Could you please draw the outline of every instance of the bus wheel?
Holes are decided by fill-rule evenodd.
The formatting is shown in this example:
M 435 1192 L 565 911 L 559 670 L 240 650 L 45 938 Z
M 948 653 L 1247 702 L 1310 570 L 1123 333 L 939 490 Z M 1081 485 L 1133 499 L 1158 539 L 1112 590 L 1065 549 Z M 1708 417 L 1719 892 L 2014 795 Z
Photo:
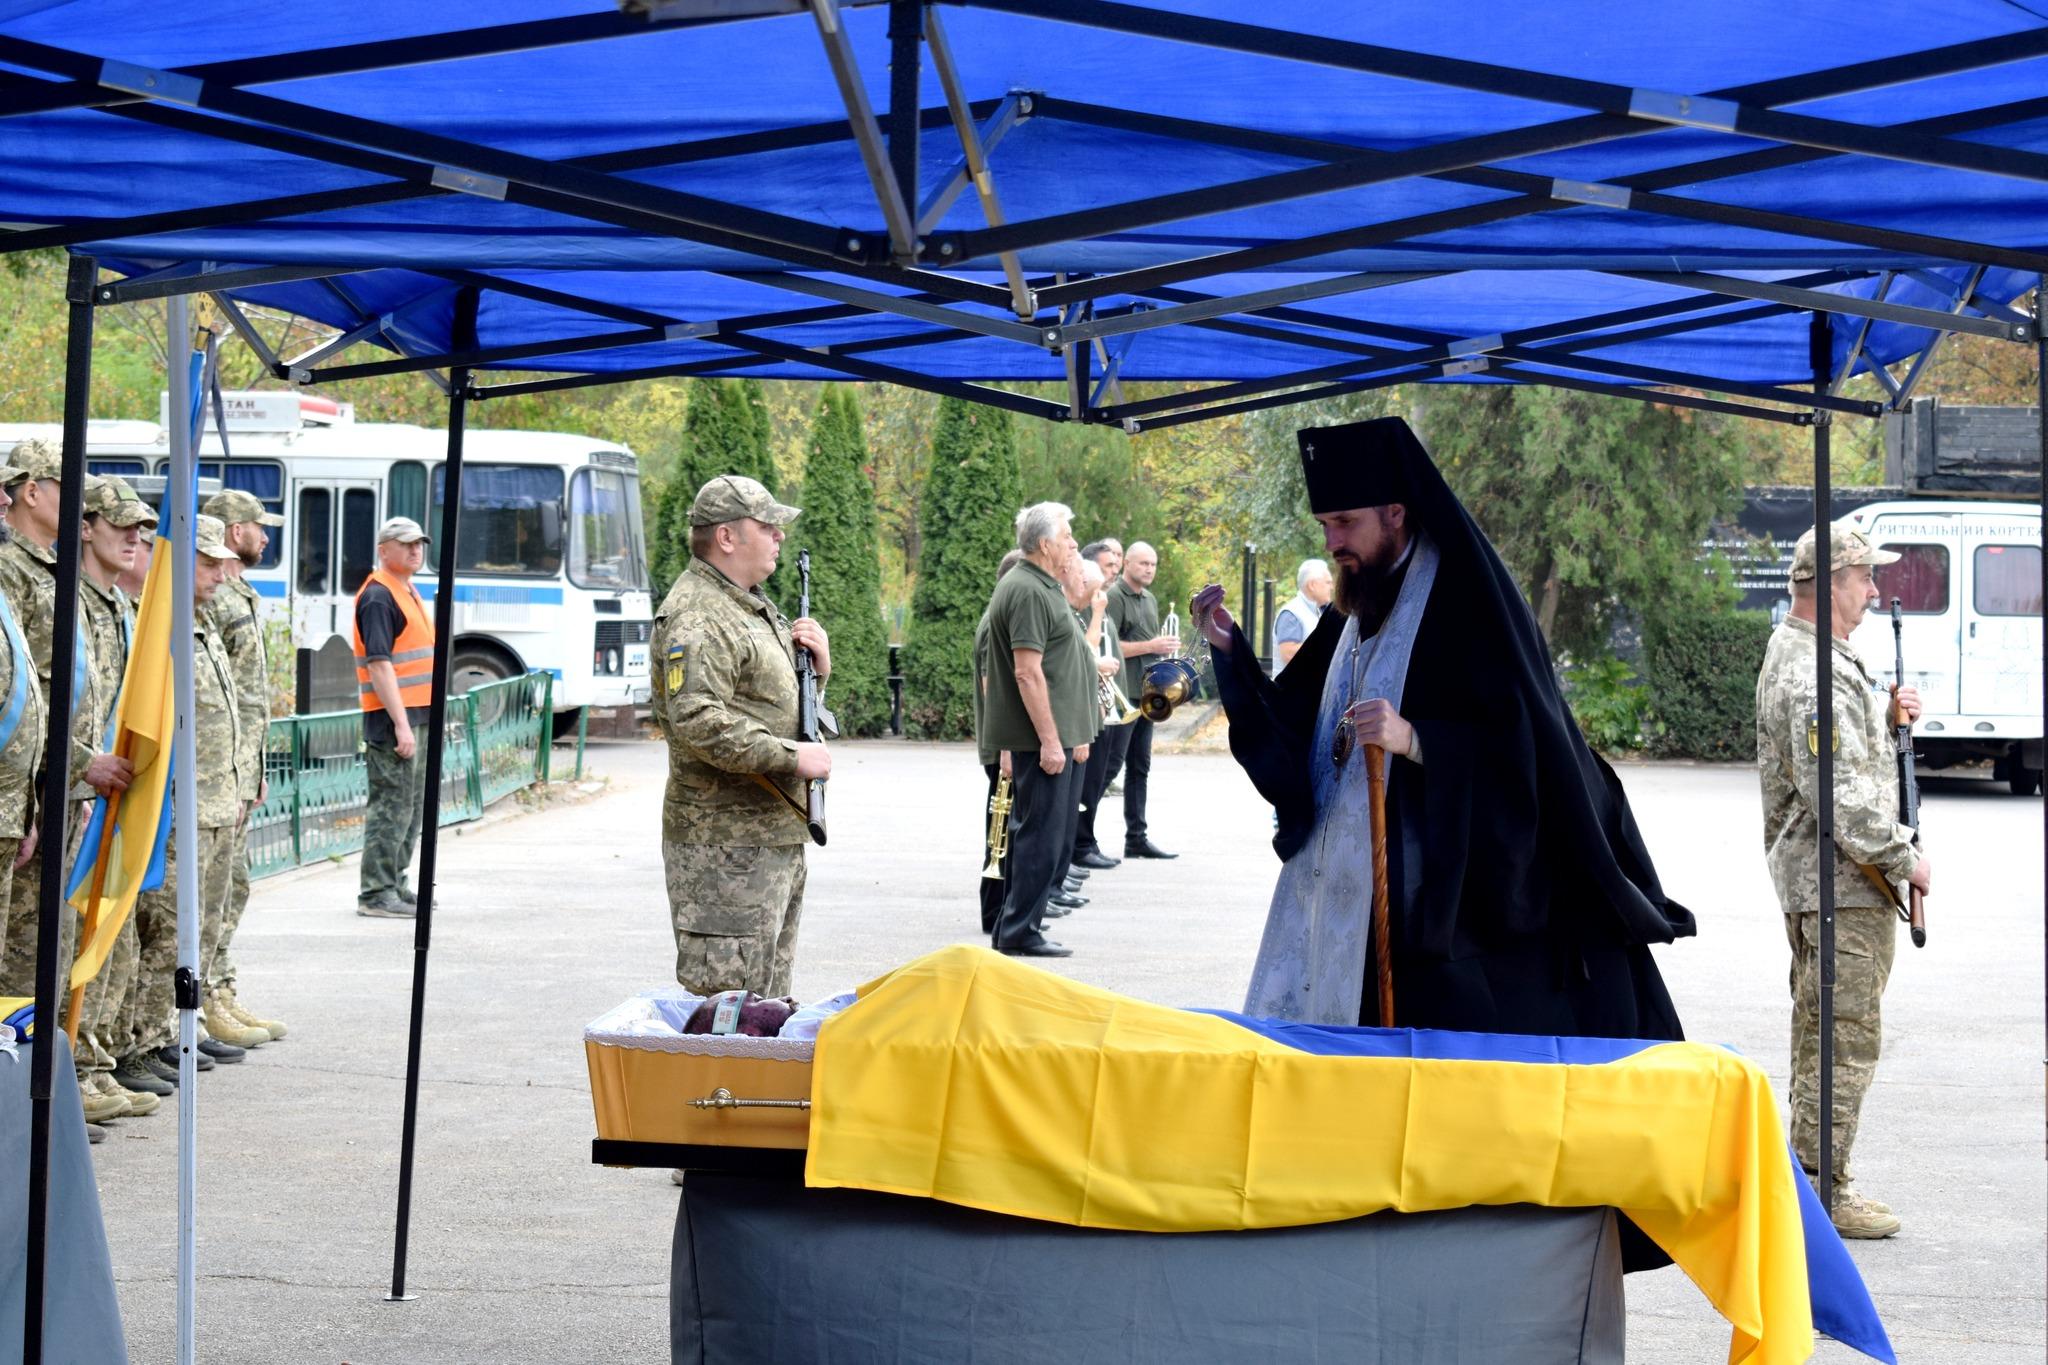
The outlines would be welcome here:
M 2016 796 L 2032 796 L 2040 790 L 2043 771 L 2027 767 L 2022 763 L 2016 761 L 2010 766 L 2008 782 L 2011 793 Z
M 515 663 L 503 652 L 487 645 L 458 641 L 450 657 L 449 690 L 450 696 L 463 695 L 477 688 L 518 676 L 519 671 Z M 478 723 L 487 727 L 501 718 L 506 702 L 500 694 L 479 705 Z

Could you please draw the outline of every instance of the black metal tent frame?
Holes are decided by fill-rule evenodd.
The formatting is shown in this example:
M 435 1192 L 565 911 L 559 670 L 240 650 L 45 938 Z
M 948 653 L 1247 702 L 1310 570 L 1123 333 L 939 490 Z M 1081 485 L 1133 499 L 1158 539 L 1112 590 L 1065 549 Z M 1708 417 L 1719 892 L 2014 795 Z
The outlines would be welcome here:
M 321 362 L 358 341 L 399 348 L 345 290 L 354 266 L 222 266 L 197 261 L 106 283 L 87 257 L 72 266 L 61 511 L 75 518 L 82 489 L 93 308 L 142 299 L 209 292 L 275 377 L 306 385 L 425 370 L 448 392 L 450 497 L 439 557 L 443 581 L 452 581 L 464 418 L 470 401 L 654 377 L 725 372 L 771 359 L 975 401 L 1050 420 L 1118 425 L 1132 433 L 1395 384 L 1475 374 L 1812 427 L 1817 521 L 1827 519 L 1831 420 L 1903 408 L 1941 339 L 1957 332 L 2033 344 L 2042 375 L 2044 467 L 2048 463 L 2048 252 L 1691 199 L 1683 188 L 1847 154 L 2048 182 L 2048 155 L 1959 137 L 2048 115 L 2048 96 L 1881 128 L 1786 112 L 1780 106 L 2048 55 L 2048 27 L 1695 95 L 1643 89 L 1091 0 L 626 0 L 622 11 L 157 70 L 0 35 L 0 60 L 37 75 L 0 75 L 0 117 L 82 108 L 384 176 L 381 184 L 19 229 L 0 236 L 0 252 L 92 243 L 461 193 L 745 253 L 765 266 L 729 274 L 806 297 L 806 307 L 712 319 L 683 319 L 478 271 L 442 270 L 470 332 L 450 352 L 334 367 Z M 811 14 L 848 114 L 840 121 L 550 161 L 258 93 L 249 86 L 666 32 L 769 15 Z M 1418 273 L 1361 273 L 1220 297 L 1191 287 L 1206 279 L 1283 266 L 1580 205 L 1805 236 L 1874 253 L 1870 269 L 1839 268 L 1770 283 L 1705 272 L 1634 274 L 1687 292 L 1674 301 L 1467 338 L 1313 310 L 1302 305 L 1422 278 Z M 1146 113 L 1029 90 L 974 101 L 961 86 L 941 18 L 948 4 L 1545 102 L 1585 111 L 1557 121 L 1395 152 Z M 1013 222 L 1004 215 L 992 153 L 1010 127 L 1037 117 L 1294 157 L 1313 164 L 1231 183 Z M 1414 177 L 1507 192 L 1507 198 L 1098 276 L 1026 278 L 1019 251 Z M 624 179 L 633 171 L 790 148 L 846 144 L 862 159 L 880 221 L 835 227 Z M 1329 351 L 1328 365 L 1136 401 L 1122 399 L 1118 365 L 1130 339 L 1177 324 Z M 1814 319 L 1809 390 L 1631 365 L 1591 353 L 1615 344 L 1803 313 Z M 1655 133 L 1673 127 L 1716 128 L 1772 146 L 1592 184 L 1548 179 L 1490 163 Z M 979 337 L 1012 341 L 1062 359 L 1067 401 L 927 375 L 873 357 L 897 349 Z M 277 357 L 231 296 L 237 288 L 321 279 L 358 322 L 300 357 Z M 418 1065 L 437 838 L 432 821 L 424 832 L 393 1298 L 403 1297 Z M 495 291 L 589 317 L 589 336 L 484 348 L 473 339 L 479 304 Z M 705 360 L 479 385 L 479 367 L 573 370 L 568 357 L 685 340 L 711 348 Z M 1934 338 L 1900 377 L 1867 363 L 1886 400 L 1845 398 L 1872 321 L 1927 327 Z M 839 11 L 878 4 L 890 13 L 890 108 L 871 108 Z M 50 751 L 63 751 L 77 554 L 60 542 L 58 628 L 50 700 Z M 50 1057 L 37 1048 L 30 1209 L 36 1229 L 45 1215 Z M 437 791 L 453 593 L 439 593 L 427 788 Z M 2031 318 L 1975 292 L 1985 268 L 2020 269 L 2042 277 Z M 802 345 L 803 326 L 866 316 L 902 320 L 906 330 L 835 346 Z M 55 1001 L 58 879 L 44 878 L 37 1001 Z M 961 142 L 958 162 L 926 181 L 917 133 L 951 126 Z M 1834 978 L 1832 879 L 1822 875 L 1822 1005 L 1830 1021 Z M 1887 301 L 1897 278 L 1915 276 L 1954 300 L 1948 312 Z M 957 197 L 972 190 L 988 225 L 975 231 L 934 231 Z M 41 820 L 43 848 L 64 848 L 64 806 L 54 778 Z M 1831 363 L 1828 318 L 1864 320 L 1844 363 Z M 29 1344 L 40 1340 L 41 1259 L 30 1266 Z M 919 76 L 929 58 L 947 103 L 920 108 Z M 1831 1105 L 1822 1102 L 1822 1189 L 1829 1189 Z M 1828 667 L 1829 601 L 1819 597 L 1820 668 Z M 1936 264 L 1971 268 L 1962 288 L 1924 272 Z M 1831 1091 L 1831 1026 L 1822 1026 L 1822 1089 Z M 1859 279 L 1876 281 L 1870 299 L 1824 291 Z M 1832 790 L 1831 754 L 1821 746 L 1821 789 Z M 1832 694 L 1822 689 L 1820 727 L 1832 730 Z M 1832 839 L 1832 810 L 1823 803 L 1822 844 Z M 972 264 L 1003 284 L 953 272 Z

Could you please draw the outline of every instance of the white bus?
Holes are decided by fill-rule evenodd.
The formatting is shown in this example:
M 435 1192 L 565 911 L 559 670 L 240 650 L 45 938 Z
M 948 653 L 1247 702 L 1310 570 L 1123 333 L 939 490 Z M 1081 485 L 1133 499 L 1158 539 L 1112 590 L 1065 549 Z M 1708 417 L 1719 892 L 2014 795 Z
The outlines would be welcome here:
M 558 726 L 583 706 L 611 710 L 644 706 L 650 698 L 648 656 L 652 609 L 635 457 L 624 446 L 578 435 L 474 429 L 466 433 L 451 669 L 452 692 L 534 670 L 551 673 Z M 226 393 L 227 453 L 210 417 L 199 452 L 200 476 L 249 492 L 285 518 L 260 565 L 247 576 L 276 614 L 288 620 L 301 656 L 299 712 L 354 709 L 357 691 L 352 664 L 352 599 L 374 562 L 376 528 L 389 516 L 408 515 L 436 533 L 443 497 L 446 432 L 409 425 L 355 423 L 352 406 L 295 391 Z M 123 476 L 163 475 L 169 466 L 169 442 L 162 422 L 96 419 L 88 427 L 88 469 Z M 28 436 L 59 437 L 55 424 L 0 425 L 0 450 Z M 436 551 L 417 582 L 429 601 L 436 595 Z

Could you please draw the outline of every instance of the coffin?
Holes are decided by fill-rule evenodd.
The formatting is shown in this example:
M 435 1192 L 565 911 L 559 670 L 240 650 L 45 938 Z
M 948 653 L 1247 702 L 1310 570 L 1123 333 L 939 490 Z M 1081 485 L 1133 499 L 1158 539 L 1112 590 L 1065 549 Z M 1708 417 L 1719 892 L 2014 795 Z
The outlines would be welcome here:
M 801 1150 L 807 1146 L 814 1041 L 810 1037 L 770 1038 L 685 1034 L 682 1027 L 701 999 L 676 987 L 639 994 L 591 1022 L 585 1029 L 585 1049 L 600 1143 Z

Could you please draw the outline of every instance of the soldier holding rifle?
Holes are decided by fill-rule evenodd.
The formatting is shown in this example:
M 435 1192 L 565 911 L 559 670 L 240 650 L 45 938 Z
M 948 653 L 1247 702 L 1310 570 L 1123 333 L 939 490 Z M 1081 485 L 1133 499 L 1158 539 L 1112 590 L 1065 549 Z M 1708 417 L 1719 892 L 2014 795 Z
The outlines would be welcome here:
M 1832 679 L 1835 727 L 1825 741 L 1819 733 L 1816 665 L 1817 574 L 1814 530 L 1808 529 L 1795 546 L 1790 576 L 1791 611 L 1771 637 L 1756 689 L 1756 719 L 1767 859 L 1792 951 L 1792 1145 L 1810 1175 L 1819 1166 L 1819 894 L 1816 844 L 1819 745 L 1833 746 L 1836 939 L 1832 1137 L 1833 1221 L 1844 1238 L 1884 1238 L 1902 1226 L 1889 1207 L 1858 1192 L 1851 1182 L 1850 1159 L 1860 1112 L 1881 1051 L 1880 1004 L 1894 958 L 1898 885 L 1924 896 L 1930 886 L 1930 865 L 1902 820 L 1893 726 L 1911 724 L 1921 713 L 1920 697 L 1909 685 L 1884 686 L 1848 640 L 1878 597 L 1872 569 L 1899 559 L 1847 525 L 1831 525 Z
M 700 488 L 689 512 L 692 557 L 656 613 L 652 648 L 653 714 L 669 746 L 670 767 L 663 812 L 663 855 L 677 947 L 677 982 L 698 995 L 744 989 L 772 996 L 788 993 L 805 881 L 811 784 L 830 775 L 831 758 L 824 744 L 800 735 L 802 700 L 797 654 L 805 650 L 819 688 L 832 667 L 825 631 L 807 616 L 789 622 L 759 587 L 776 568 L 787 527 L 800 514 L 752 479 L 727 474 Z

